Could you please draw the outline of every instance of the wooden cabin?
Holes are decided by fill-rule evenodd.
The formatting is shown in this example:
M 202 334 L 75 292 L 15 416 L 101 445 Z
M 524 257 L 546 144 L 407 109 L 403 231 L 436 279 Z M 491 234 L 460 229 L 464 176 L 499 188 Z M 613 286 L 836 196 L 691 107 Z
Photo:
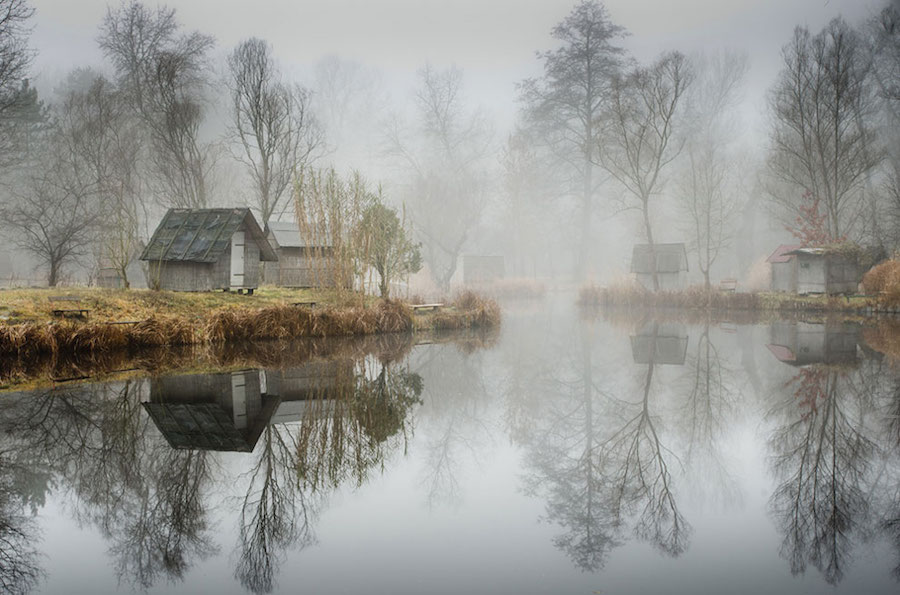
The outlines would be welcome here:
M 252 291 L 258 287 L 260 274 L 260 262 L 277 262 L 277 256 L 248 208 L 219 209 L 168 209 L 141 256 L 141 260 L 149 262 L 148 284 L 154 288 L 178 291 L 204 291 L 217 290 Z
M 674 290 L 684 288 L 687 282 L 688 260 L 684 243 L 662 243 L 652 245 L 646 244 L 634 244 L 631 265 L 631 271 L 635 276 L 637 281 L 646 289 L 654 290 L 653 273 L 655 268 L 660 290 Z
M 779 246 L 766 260 L 770 265 L 770 287 L 771 291 L 780 292 L 795 292 L 797 288 L 797 275 L 798 271 L 797 262 L 797 258 L 792 252 L 802 247 L 798 245 L 788 245 L 784 244 Z
M 796 293 L 803 294 L 823 293 L 828 294 L 856 293 L 861 276 L 858 256 L 849 250 L 822 248 L 799 248 L 786 253 L 796 258 L 797 274 Z
M 335 287 L 335 265 L 333 243 L 329 237 L 311 237 L 319 234 L 301 234 L 299 227 L 295 222 L 269 222 L 266 229 L 266 238 L 277 254 L 278 260 L 264 265 L 265 282 L 279 286 L 292 288 Z
M 231 373 L 171 376 L 151 380 L 149 401 L 142 404 L 171 447 L 177 449 L 251 452 L 280 402 L 277 397 L 262 393 L 259 370 L 244 370 Z
M 483 283 L 489 283 L 503 279 L 505 275 L 505 264 L 503 256 L 491 255 L 463 255 L 463 281 L 465 285 Z

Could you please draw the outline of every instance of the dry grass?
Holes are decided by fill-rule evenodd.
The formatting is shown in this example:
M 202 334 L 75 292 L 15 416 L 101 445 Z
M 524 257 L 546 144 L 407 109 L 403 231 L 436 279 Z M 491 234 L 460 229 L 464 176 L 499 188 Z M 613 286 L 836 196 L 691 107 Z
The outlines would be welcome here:
M 500 306 L 492 299 L 483 297 L 471 291 L 464 291 L 456 296 L 448 308 L 441 309 L 429 316 L 430 327 L 439 330 L 453 330 L 466 328 L 487 327 L 499 327 L 501 320 Z
M 120 310 L 115 310 L 108 299 L 98 311 L 108 313 L 111 320 L 120 320 L 122 310 L 131 316 L 136 312 L 147 315 L 136 324 L 114 324 L 96 321 L 97 316 L 93 309 L 91 321 L 52 321 L 48 316 L 18 323 L 0 323 L 0 357 L 22 359 L 45 355 L 98 353 L 166 346 L 214 344 L 293 339 L 301 337 L 326 337 L 411 332 L 415 330 L 464 328 L 499 325 L 500 317 L 498 304 L 469 292 L 459 296 L 450 308 L 435 314 L 413 317 L 411 307 L 398 300 L 380 300 L 359 296 L 353 298 L 328 296 L 314 308 L 292 305 L 291 301 L 304 301 L 314 296 L 280 292 L 276 301 L 229 294 L 178 294 L 171 292 L 136 292 L 91 290 L 93 303 L 99 303 L 98 295 L 109 293 L 124 304 Z M 27 290 L 23 295 L 32 295 L 42 309 L 50 293 L 33 294 L 36 290 Z M 5 297 L 16 295 L 20 292 L 0 292 Z M 148 310 L 148 303 L 154 303 L 153 309 Z
M 834 312 L 857 313 L 878 306 L 878 300 L 861 296 L 852 297 L 813 295 L 809 296 L 775 293 L 735 293 L 712 290 L 708 292 L 702 287 L 696 286 L 680 291 L 666 291 L 652 292 L 638 286 L 628 285 L 605 287 L 586 285 L 580 290 L 578 302 L 582 308 L 672 308 L 692 310 L 733 311 L 822 312 Z

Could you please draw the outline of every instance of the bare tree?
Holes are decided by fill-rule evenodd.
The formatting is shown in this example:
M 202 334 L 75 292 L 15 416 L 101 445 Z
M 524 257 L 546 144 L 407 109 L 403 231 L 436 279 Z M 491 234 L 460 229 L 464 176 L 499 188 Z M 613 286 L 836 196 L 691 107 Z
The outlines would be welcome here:
M 779 185 L 769 184 L 769 192 L 776 207 L 790 218 L 802 215 L 802 196 L 807 192 L 823 205 L 828 233 L 835 242 L 854 232 L 861 211 L 861 191 L 867 176 L 880 161 L 880 154 L 874 150 L 875 130 L 871 121 L 874 105 L 872 87 L 867 82 L 868 60 L 861 37 L 842 18 L 836 18 L 814 37 L 805 27 L 796 27 L 792 40 L 782 50 L 784 66 L 769 98 L 773 116 L 768 170 Z
M 213 163 L 212 145 L 200 141 L 199 131 L 204 115 L 203 95 L 205 56 L 214 43 L 213 38 L 196 32 L 182 34 L 173 9 L 161 6 L 154 11 L 134 0 L 115 8 L 110 8 L 101 27 L 100 47 L 112 62 L 122 88 L 128 93 L 131 104 L 143 124 L 150 143 L 150 161 L 162 203 L 172 206 L 195 207 L 205 206 L 208 201 L 208 176 Z
M 98 223 L 97 250 L 101 267 L 114 268 L 126 289 L 130 285 L 127 275 L 127 268 L 135 258 L 139 243 L 140 221 L 143 208 L 140 195 L 138 123 L 131 113 L 124 94 L 106 79 L 90 70 L 74 72 L 69 78 L 68 89 L 62 100 L 64 117 L 73 128 L 84 132 L 72 138 L 72 151 L 78 155 L 97 190 L 98 207 L 105 215 Z
M 272 56 L 270 46 L 263 40 L 252 38 L 238 45 L 228 57 L 229 81 L 232 103 L 232 135 L 239 146 L 239 158 L 247 167 L 256 191 L 256 206 L 264 226 L 276 212 L 289 186 L 295 169 L 312 161 L 323 143 L 321 128 L 309 109 L 310 93 L 301 86 L 284 84 Z
M 625 35 L 625 29 L 611 22 L 605 6 L 595 0 L 583 0 L 552 31 L 552 37 L 561 43 L 559 48 L 537 54 L 543 62 L 544 74 L 540 79 L 526 79 L 519 87 L 520 98 L 524 106 L 524 118 L 527 125 L 549 150 L 559 165 L 569 173 L 571 192 L 577 196 L 580 204 L 581 242 L 577 260 L 578 276 L 583 279 L 587 274 L 589 248 L 591 240 L 591 226 L 597 182 L 594 177 L 599 129 L 597 123 L 608 102 L 614 77 L 621 72 L 624 50 L 614 42 Z
M 22 185 L 14 193 L 12 199 L 0 207 L 0 215 L 11 230 L 13 243 L 26 252 L 34 256 L 48 268 L 47 282 L 52 288 L 60 281 L 64 267 L 86 252 L 92 241 L 97 219 L 96 184 L 84 171 L 81 157 L 69 141 L 84 131 L 77 129 L 66 129 L 60 125 L 50 136 L 39 163 L 25 176 Z
M 605 119 L 604 134 L 599 146 L 599 160 L 603 168 L 625 188 L 625 195 L 621 198 L 623 210 L 635 209 L 641 212 L 645 237 L 651 248 L 651 261 L 654 265 L 652 275 L 654 290 L 659 290 L 651 217 L 651 198 L 660 192 L 665 183 L 663 173 L 681 151 L 684 143 L 676 138 L 676 128 L 682 97 L 694 78 L 692 68 L 683 54 L 669 51 L 648 67 L 639 67 L 627 76 L 618 78 L 612 88 L 612 98 L 609 113 Z
M 388 132 L 389 152 L 398 159 L 408 178 L 407 189 L 413 227 L 423 244 L 425 261 L 435 282 L 445 291 L 449 289 L 450 281 L 457 269 L 459 257 L 472 229 L 479 221 L 486 202 L 487 182 L 483 161 L 492 135 L 490 127 L 484 115 L 477 111 L 467 113 L 462 92 L 462 71 L 454 67 L 442 71 L 427 65 L 418 72 L 419 83 L 415 96 L 415 105 L 419 120 L 418 133 L 423 142 L 418 145 L 405 138 L 396 119 Z
M 29 19 L 34 15 L 34 9 L 28 5 L 27 0 L 0 0 L 0 118 L 5 117 L 8 111 L 15 109 L 21 98 L 19 92 L 20 86 L 27 73 L 33 54 L 27 47 L 27 39 L 30 32 Z
M 732 226 L 739 207 L 738 192 L 740 169 L 735 152 L 734 109 L 748 66 L 746 55 L 729 53 L 698 56 L 694 61 L 698 79 L 689 88 L 686 95 L 687 137 L 685 148 L 687 160 L 684 171 L 677 183 L 679 203 L 690 224 L 691 244 L 696 253 L 698 268 L 703 275 L 706 289 L 710 290 L 710 270 L 722 252 L 729 247 L 733 232 Z

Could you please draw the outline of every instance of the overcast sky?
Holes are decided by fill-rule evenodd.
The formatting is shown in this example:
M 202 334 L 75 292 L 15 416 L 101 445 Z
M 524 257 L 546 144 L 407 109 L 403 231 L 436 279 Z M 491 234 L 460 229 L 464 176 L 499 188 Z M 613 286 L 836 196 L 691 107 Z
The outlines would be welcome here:
M 549 30 L 570 12 L 574 0 L 177 0 L 167 3 L 176 8 L 180 23 L 216 37 L 221 55 L 245 37 L 258 36 L 269 40 L 286 69 L 301 78 L 322 55 L 336 54 L 382 69 L 394 95 L 403 96 L 415 70 L 428 60 L 437 66 L 455 64 L 465 70 L 469 98 L 493 111 L 502 123 L 511 120 L 515 81 L 540 72 L 534 51 L 552 47 Z M 884 0 L 610 0 L 605 3 L 613 20 L 631 32 L 625 44 L 639 60 L 648 60 L 664 49 L 687 51 L 724 47 L 747 51 L 752 67 L 748 83 L 748 104 L 760 112 L 765 91 L 778 71 L 780 47 L 788 40 L 794 25 L 803 24 L 816 30 L 839 13 L 854 23 L 874 13 Z M 67 71 L 79 65 L 99 65 L 103 59 L 96 47 L 97 29 L 109 3 L 105 0 L 31 0 L 37 11 L 31 45 L 39 52 L 34 66 L 38 86 L 57 80 Z

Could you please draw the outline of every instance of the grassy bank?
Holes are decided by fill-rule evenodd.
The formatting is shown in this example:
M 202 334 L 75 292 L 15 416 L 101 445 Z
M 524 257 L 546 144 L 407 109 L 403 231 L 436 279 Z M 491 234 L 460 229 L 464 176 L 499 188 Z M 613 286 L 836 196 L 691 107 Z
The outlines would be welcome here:
M 847 296 L 801 295 L 782 293 L 732 293 L 713 290 L 708 292 L 701 288 L 690 288 L 679 291 L 665 291 L 653 292 L 633 287 L 603 287 L 589 285 L 580 289 L 578 304 L 584 308 L 598 307 L 637 308 L 672 308 L 695 310 L 794 313 L 835 313 L 859 315 L 870 315 L 882 313 L 896 314 L 900 310 L 878 298 L 866 296 Z
M 434 313 L 414 314 L 408 304 L 395 300 L 384 300 L 339 292 L 317 291 L 262 290 L 253 296 L 224 293 L 189 293 L 88 289 L 64 290 L 0 290 L 0 313 L 5 319 L 0 324 L 0 365 L 7 365 L 6 360 L 19 360 L 48 355 L 123 352 L 173 346 L 235 343 L 315 337 L 362 335 L 497 326 L 500 322 L 500 310 L 495 302 L 470 293 L 463 294 Z M 51 315 L 54 308 L 71 308 L 71 302 L 52 302 L 49 297 L 59 295 L 78 298 L 78 307 L 91 310 L 86 320 L 58 320 Z M 315 300 L 315 307 L 292 304 Z

